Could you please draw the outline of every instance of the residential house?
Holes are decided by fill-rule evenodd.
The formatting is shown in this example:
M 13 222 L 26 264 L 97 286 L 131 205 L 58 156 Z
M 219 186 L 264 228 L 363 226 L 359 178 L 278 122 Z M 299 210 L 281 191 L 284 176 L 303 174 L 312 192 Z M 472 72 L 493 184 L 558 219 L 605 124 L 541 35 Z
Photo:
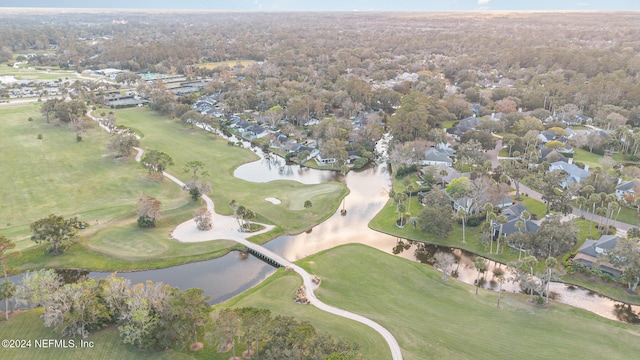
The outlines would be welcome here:
M 420 169 L 423 176 L 431 172 L 437 184 L 444 184 L 445 186 L 452 180 L 456 178 L 463 177 L 468 177 L 471 175 L 468 173 L 460 173 L 455 169 L 449 165 L 443 164 L 436 164 Z
M 324 158 L 320 155 L 322 154 L 319 154 L 314 158 L 318 166 L 325 166 L 335 164 L 337 160 L 335 158 L 331 157 Z
M 420 163 L 422 165 L 440 165 L 438 164 L 450 166 L 454 163 L 450 156 L 450 152 L 446 150 L 442 150 L 435 147 L 431 147 L 425 151 L 424 155 Z
M 562 161 L 556 161 L 549 166 L 549 171 L 563 170 L 567 173 L 567 177 L 562 181 L 561 186 L 564 190 L 565 189 L 574 184 L 579 183 L 585 180 L 589 175 L 589 166 L 585 164 L 585 169 L 582 169 L 574 164 Z
M 251 140 L 258 138 L 261 138 L 267 135 L 268 135 L 268 131 L 264 128 L 258 125 L 251 125 L 243 130 L 242 132 L 244 137 L 249 138 L 247 139 Z
M 539 228 L 538 224 L 530 219 L 526 221 L 522 218 L 522 213 L 527 210 L 523 204 L 516 204 L 501 210 L 501 214 L 506 216 L 507 222 L 502 225 L 502 235 L 505 236 L 518 232 L 523 232 L 536 233 Z M 495 221 L 493 221 L 494 239 L 500 234 L 500 225 Z M 523 223 L 523 228 L 519 230 L 516 225 L 519 221 Z
M 601 270 L 614 276 L 618 276 L 622 273 L 621 269 L 617 268 L 604 259 L 607 251 L 614 249 L 617 244 L 618 238 L 616 235 L 603 235 L 597 240 L 587 239 L 581 247 L 572 261 L 581 263 L 590 268 L 597 266 Z
M 552 148 L 546 148 L 541 150 L 541 155 L 539 159 L 540 164 L 541 163 L 546 161 L 551 163 L 559 161 L 567 162 L 569 161 L 567 157 L 561 152 L 556 149 Z
M 452 136 L 455 139 L 459 141 L 461 135 L 468 131 L 476 130 L 475 129 L 482 121 L 481 119 L 474 116 L 458 121 L 460 122 L 455 126 L 446 130 L 446 132 Z
M 639 196 L 638 191 L 640 191 L 640 181 L 636 180 L 629 180 L 631 181 L 620 182 L 617 186 L 615 190 L 615 194 L 618 200 L 625 200 L 625 196 L 630 195 L 634 197 Z M 636 204 L 631 204 L 634 205 Z

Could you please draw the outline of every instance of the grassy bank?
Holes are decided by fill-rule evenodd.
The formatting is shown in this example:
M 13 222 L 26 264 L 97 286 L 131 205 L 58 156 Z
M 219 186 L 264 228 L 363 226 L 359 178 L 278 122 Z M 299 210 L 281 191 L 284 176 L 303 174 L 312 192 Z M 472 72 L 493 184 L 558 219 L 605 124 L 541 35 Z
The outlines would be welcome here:
M 39 112 L 39 104 L 27 104 L 0 107 L 0 130 L 3 134 L 3 140 L 0 144 L 0 162 L 4 166 L 0 176 L 0 183 L 13 185 L 0 187 L 0 196 L 2 203 L 0 210 L 0 233 L 19 241 L 18 248 L 30 247 L 33 242 L 19 243 L 30 235 L 29 223 L 53 213 L 68 216 L 77 216 L 93 225 L 97 222 L 103 224 L 128 214 L 135 214 L 137 198 L 144 192 L 161 200 L 166 211 L 184 206 L 186 197 L 180 189 L 168 182 L 150 178 L 133 159 L 116 160 L 104 154 L 109 135 L 95 128 L 88 131 L 83 135 L 83 141 L 77 143 L 74 133 L 65 126 L 46 122 Z M 37 139 L 38 133 L 43 135 L 42 141 Z
M 427 266 L 396 257 L 362 245 L 345 245 L 301 260 L 300 264 L 312 273 L 321 277 L 322 283 L 317 293 L 322 300 L 330 304 L 368 317 L 384 326 L 394 334 L 403 350 L 404 359 L 470 359 L 523 358 L 536 359 L 565 358 L 570 359 L 589 358 L 632 359 L 640 348 L 640 331 L 637 327 L 608 320 L 588 312 L 556 303 L 546 307 L 539 307 L 529 303 L 526 296 L 515 294 L 503 294 L 501 308 L 496 308 L 497 293 L 489 291 L 481 291 L 479 296 L 474 296 L 474 287 L 452 279 L 443 283 L 440 273 Z M 268 308 L 278 314 L 304 317 L 320 328 L 361 344 L 367 359 L 389 359 L 388 353 L 376 355 L 380 338 L 376 333 L 359 332 L 351 335 L 354 323 L 338 326 L 334 317 L 291 303 L 291 293 L 301 281 L 283 272 L 248 292 L 224 304 L 230 307 L 255 306 Z
M 317 294 L 324 302 L 368 317 L 386 327 L 397 338 L 406 360 L 444 359 L 494 359 L 499 358 L 520 359 L 581 358 L 631 359 L 640 351 L 640 331 L 638 327 L 605 319 L 589 312 L 552 302 L 549 306 L 541 307 L 529 303 L 526 295 L 503 293 L 500 309 L 496 307 L 497 293 L 480 289 L 479 295 L 474 295 L 474 287 L 450 278 L 448 282 L 441 281 L 441 274 L 430 267 L 387 254 L 363 245 L 344 245 L 301 260 L 299 264 L 323 280 Z M 224 307 L 240 307 L 251 306 L 270 309 L 273 313 L 310 321 L 317 329 L 359 344 L 366 359 L 389 360 L 389 351 L 379 335 L 373 331 L 356 323 L 324 313 L 311 306 L 294 304 L 291 297 L 302 281 L 297 275 L 282 269 L 264 282 L 245 293 L 220 305 Z M 217 353 L 213 345 L 205 341 L 205 350 L 195 353 L 158 352 L 150 354 L 122 344 L 114 327 L 93 333 L 87 340 L 95 342 L 96 348 L 90 353 L 82 349 L 41 350 L 33 349 L 4 351 L 3 359 L 31 359 L 35 358 L 64 359 L 85 357 L 96 358 L 142 359 L 151 358 L 190 358 L 227 360 L 231 353 Z M 0 338 L 60 338 L 52 330 L 44 327 L 38 310 L 17 315 L 8 322 L 0 322 Z M 238 350 L 242 351 L 243 345 L 238 343 Z
M 141 146 L 146 149 L 156 149 L 167 153 L 173 158 L 175 165 L 170 167 L 167 171 L 181 177 L 186 177 L 181 173 L 185 163 L 192 160 L 200 160 L 206 164 L 206 170 L 211 174 L 207 179 L 212 185 L 211 197 L 216 205 L 216 212 L 230 216 L 232 210 L 228 205 L 232 199 L 252 210 L 265 220 L 280 227 L 284 233 L 295 233 L 303 231 L 327 218 L 335 212 L 341 199 L 347 194 L 348 190 L 341 182 L 330 182 L 314 185 L 306 185 L 292 181 L 273 181 L 266 183 L 255 183 L 235 178 L 233 174 L 234 169 L 244 163 L 258 159 L 257 155 L 248 150 L 228 145 L 226 141 L 204 131 L 181 124 L 175 120 L 168 119 L 147 109 L 134 108 L 116 111 L 118 123 L 135 129 L 142 135 Z M 275 205 L 264 199 L 270 197 L 279 198 L 283 203 Z M 304 209 L 303 205 L 306 200 L 311 200 L 313 205 L 311 209 Z
M 5 105 L 0 110 L 3 121 L 0 128 L 6 139 L 0 146 L 0 160 L 5 171 L 0 172 L 0 182 L 13 185 L 0 188 L 3 205 L 0 209 L 0 233 L 15 240 L 21 256 L 11 259 L 9 263 L 14 272 L 46 267 L 91 269 L 101 271 L 150 269 L 209 259 L 226 254 L 236 243 L 223 241 L 194 244 L 177 243 L 168 236 L 176 225 L 193 217 L 193 211 L 201 205 L 190 200 L 186 192 L 169 180 L 153 178 L 132 159 L 116 159 L 107 155 L 105 149 L 110 136 L 96 127 L 87 131 L 80 143 L 66 126 L 46 122 L 39 112 L 39 104 Z M 301 232 L 332 215 L 348 189 L 337 181 L 310 186 L 288 181 L 276 181 L 265 184 L 257 184 L 237 179 L 232 176 L 234 167 L 257 158 L 250 150 L 227 146 L 226 142 L 204 132 L 190 128 L 144 109 L 131 109 L 119 112 L 120 122 L 135 128 L 143 137 L 141 146 L 146 149 L 157 149 L 171 154 L 176 164 L 168 170 L 181 178 L 188 176 L 181 172 L 184 164 L 192 159 L 206 162 L 217 212 L 229 215 L 232 210 L 227 204 L 233 199 L 258 213 L 256 220 L 279 225 L 270 235 Z M 89 228 L 81 232 L 79 243 L 62 256 L 52 257 L 44 253 L 44 246 L 39 246 L 30 240 L 30 223 L 51 213 L 77 217 L 90 224 Z M 162 201 L 163 216 L 157 229 L 141 230 L 136 225 L 136 202 L 143 192 Z M 278 206 L 266 201 L 266 197 L 278 197 L 282 202 Z M 302 206 L 307 199 L 312 201 L 313 207 L 307 210 Z M 42 144 L 37 138 L 38 133 L 43 135 Z M 268 240 L 265 235 L 257 241 L 264 242 Z

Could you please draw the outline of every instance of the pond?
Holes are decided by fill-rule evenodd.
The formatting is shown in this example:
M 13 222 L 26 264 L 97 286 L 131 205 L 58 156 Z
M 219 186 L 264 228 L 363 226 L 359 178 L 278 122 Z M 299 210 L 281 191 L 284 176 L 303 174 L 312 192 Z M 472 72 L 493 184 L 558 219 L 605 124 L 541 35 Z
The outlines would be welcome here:
M 456 260 L 450 271 L 455 270 L 457 279 L 469 284 L 475 284 L 477 273 L 473 264 L 476 255 L 463 250 L 409 241 L 374 231 L 368 228 L 368 223 L 382 208 L 388 199 L 388 192 L 391 186 L 391 179 L 388 165 L 383 161 L 359 171 L 352 171 L 343 177 L 332 171 L 325 171 L 284 164 L 284 159 L 276 157 L 265 157 L 261 150 L 253 149 L 261 158 L 257 161 L 238 167 L 233 175 L 245 180 L 261 182 L 279 179 L 294 180 L 309 184 L 332 180 L 344 181 L 351 191 L 331 217 L 308 232 L 290 236 L 280 236 L 263 246 L 292 261 L 347 243 L 361 243 L 415 261 L 431 264 L 437 252 L 450 252 Z M 129 273 L 121 272 L 117 275 L 130 279 L 134 283 L 149 280 L 184 289 L 194 287 L 203 288 L 213 304 L 224 301 L 256 285 L 273 273 L 275 269 L 253 256 L 244 257 L 238 252 L 233 252 L 221 258 L 163 269 Z M 571 287 L 561 283 L 552 283 L 550 287 L 556 301 L 585 309 L 607 318 L 616 320 L 621 318 L 629 320 L 637 319 L 640 307 L 636 306 L 628 307 L 623 304 L 582 289 Z M 509 278 L 514 276 L 505 265 L 490 261 L 481 281 L 483 287 L 496 290 L 498 284 L 493 278 L 494 268 L 503 268 L 506 272 L 505 277 Z M 518 284 L 508 281 L 503 284 L 503 291 L 520 292 Z M 94 278 L 105 277 L 110 274 L 90 272 L 88 276 Z M 19 281 L 19 277 L 13 277 L 14 281 Z

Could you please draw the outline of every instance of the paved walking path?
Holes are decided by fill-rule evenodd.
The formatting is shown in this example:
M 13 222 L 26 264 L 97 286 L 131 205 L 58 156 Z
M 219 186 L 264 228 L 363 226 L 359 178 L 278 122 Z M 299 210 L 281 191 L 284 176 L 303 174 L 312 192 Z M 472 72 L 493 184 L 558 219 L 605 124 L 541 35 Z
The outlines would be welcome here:
M 572 214 L 578 217 L 583 216 L 585 219 L 596 222 L 601 223 L 607 222 L 606 218 L 596 214 L 594 214 L 585 210 L 580 210 L 572 206 Z M 521 183 L 520 182 L 519 187 L 521 196 L 525 196 L 525 193 L 529 197 L 538 201 L 545 203 L 540 193 Z M 501 140 L 498 141 L 495 149 L 486 152 L 487 158 L 491 161 L 494 168 L 496 168 L 499 164 L 499 159 L 498 154 L 502 146 Z M 608 220 L 609 224 L 615 226 L 618 230 L 618 235 L 625 236 L 628 230 L 634 227 L 634 225 L 614 220 Z
M 302 277 L 305 288 L 305 294 L 311 305 L 323 311 L 352 320 L 359 322 L 372 328 L 384 338 L 390 349 L 393 360 L 403 360 L 400 347 L 395 338 L 387 329 L 372 320 L 357 314 L 328 305 L 319 300 L 313 291 L 319 287 L 313 282 L 313 278 L 307 271 L 281 256 L 257 244 L 251 242 L 246 238 L 272 230 L 274 225 L 260 224 L 266 227 L 261 231 L 249 233 L 238 231 L 240 225 L 234 217 L 220 215 L 214 212 L 214 203 L 207 195 L 201 196 L 212 215 L 213 229 L 206 231 L 198 230 L 194 219 L 187 221 L 177 226 L 170 236 L 180 242 L 201 242 L 219 239 L 233 240 L 247 247 L 272 259 L 282 265 L 292 269 Z M 183 188 L 186 184 L 168 172 L 162 172 L 164 176 Z M 135 161 L 140 162 L 144 153 L 143 149 L 135 147 L 136 152 Z M 97 119 L 89 115 L 93 119 L 99 123 L 106 131 L 111 132 L 108 128 L 104 127 Z

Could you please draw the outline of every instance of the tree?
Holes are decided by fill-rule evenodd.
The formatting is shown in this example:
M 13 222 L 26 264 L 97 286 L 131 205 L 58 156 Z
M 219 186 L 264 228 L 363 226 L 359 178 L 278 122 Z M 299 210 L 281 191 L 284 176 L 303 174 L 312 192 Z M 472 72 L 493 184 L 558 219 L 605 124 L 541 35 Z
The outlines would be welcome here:
M 170 329 L 178 343 L 185 343 L 193 334 L 193 343 L 192 348 L 197 348 L 198 342 L 197 331 L 198 327 L 204 326 L 209 318 L 212 308 L 208 303 L 211 297 L 203 295 L 204 290 L 195 288 L 191 288 L 182 292 L 178 290 L 173 293 L 170 301 L 169 314 L 171 321 Z
M 457 151 L 457 156 L 458 160 L 457 164 L 462 165 L 467 165 L 471 166 L 476 165 L 481 163 L 484 158 L 484 154 L 482 149 L 482 145 L 474 139 L 468 140 L 468 142 L 460 144 Z
M 208 172 L 205 170 L 205 164 L 201 161 L 197 160 L 193 160 L 186 163 L 183 169 L 183 173 L 187 174 L 191 174 L 193 180 L 195 180 L 199 178 L 200 177 L 204 177 L 208 176 Z
M 265 117 L 268 119 L 268 123 L 271 128 L 276 128 L 282 118 L 283 110 L 283 108 L 279 105 L 275 105 L 268 109 L 265 113 Z
M 56 290 L 62 285 L 62 279 L 53 269 L 43 270 L 24 273 L 21 286 L 17 287 L 16 294 L 17 297 L 28 301 L 29 305 L 43 305 L 46 311 L 48 301 Z
M 443 281 L 447 281 L 447 271 L 449 267 L 455 262 L 455 258 L 451 253 L 443 252 L 438 252 L 434 255 L 435 261 L 435 267 L 443 271 L 443 278 L 442 276 Z
M 116 153 L 116 157 L 122 157 L 130 155 L 134 147 L 139 146 L 139 141 L 138 137 L 134 134 L 127 132 L 116 132 L 110 139 L 109 143 L 107 145 L 107 151 Z
M 232 359 L 237 359 L 236 355 L 235 344 L 236 339 L 242 332 L 242 323 L 240 318 L 235 309 L 222 309 L 213 315 L 215 324 L 215 331 L 220 337 L 222 349 L 230 342 L 232 346 L 233 354 Z
M 149 174 L 156 174 L 161 180 L 164 172 L 168 166 L 173 165 L 173 161 L 171 157 L 165 153 L 155 150 L 150 150 L 145 153 L 141 160 L 142 166 L 148 170 Z
M 496 254 L 499 253 L 500 247 L 500 239 L 502 236 L 502 232 L 504 224 L 508 223 L 508 218 L 504 215 L 501 215 L 497 216 L 496 221 L 499 225 L 499 231 L 498 235 L 497 240 Z
M 43 316 L 45 327 L 53 327 L 57 330 L 64 336 L 80 336 L 85 338 L 89 335 L 89 331 L 98 328 L 109 319 L 108 309 L 100 298 L 100 287 L 97 281 L 93 279 L 86 279 L 81 282 L 66 284 L 56 290 L 48 300 L 48 305 Z
M 446 189 L 446 193 L 456 202 L 461 199 L 468 195 L 470 191 L 470 182 L 469 178 L 465 177 L 458 177 L 460 178 L 453 179 L 447 184 Z
M 503 165 L 502 169 L 504 174 L 510 179 L 514 186 L 516 191 L 516 200 L 521 200 L 519 187 L 521 180 L 529 174 L 529 169 L 528 171 L 527 165 L 517 160 L 507 160 Z
M 47 217 L 39 220 L 30 224 L 32 234 L 31 239 L 37 243 L 46 242 L 50 244 L 47 248 L 47 252 L 57 255 L 61 254 L 67 246 L 75 242 L 78 235 L 79 230 L 84 228 L 88 225 L 81 221 L 76 217 L 66 219 L 62 216 L 51 214 Z
M 630 291 L 635 292 L 637 287 L 640 282 L 640 238 L 635 237 L 633 238 L 619 238 L 614 249 L 606 252 L 606 256 L 613 265 L 623 269 L 623 277 L 627 283 Z
M 137 220 L 138 226 L 142 228 L 155 227 L 157 223 L 161 216 L 160 210 L 162 206 L 161 202 L 155 198 L 145 194 L 142 194 L 138 200 Z
M 567 174 L 564 170 L 556 170 L 552 171 L 548 171 L 538 175 L 532 179 L 532 185 L 538 189 L 542 195 L 542 199 L 545 201 L 546 207 L 546 214 L 549 214 L 550 207 L 561 208 L 564 200 L 568 200 L 569 191 L 564 191 L 560 192 L 557 190 L 562 182 L 566 178 Z
M 496 267 L 493 271 L 494 277 L 497 281 L 499 285 L 498 292 L 498 296 L 496 308 L 500 308 L 501 295 L 502 291 L 502 286 L 506 280 L 505 276 L 504 275 L 504 270 L 501 268 Z
M 426 206 L 419 215 L 420 228 L 423 231 L 437 236 L 443 238 L 447 237 L 453 230 L 453 221 L 450 206 Z
M 466 243 L 465 236 L 465 228 L 466 222 L 467 212 L 465 209 L 461 208 L 459 208 L 457 212 L 457 216 L 462 220 L 462 242 L 465 243 Z
M 43 158 L 45 158 L 45 151 L 43 145 L 43 135 L 41 134 L 37 134 L 37 139 L 39 140 L 41 147 L 42 152 L 43 154 Z
M 304 208 L 308 210 L 307 211 L 312 208 L 312 202 L 310 200 L 306 200 L 304 203 Z
M 8 238 L 3 235 L 0 235 L 0 265 L 2 266 L 3 274 L 6 281 L 8 278 L 7 274 L 6 261 L 12 254 L 7 254 L 8 251 L 15 248 L 16 244 L 12 240 Z
M 552 274 L 552 270 L 556 267 L 557 263 L 557 259 L 553 257 L 549 257 L 545 260 L 546 274 L 547 272 L 546 281 L 546 304 L 548 304 L 549 303 L 550 285 Z
M 531 254 L 546 258 L 547 257 L 557 257 L 571 250 L 578 240 L 577 231 L 573 223 L 569 222 L 560 223 L 560 216 L 554 215 L 546 219 L 541 223 L 538 231 L 530 238 L 531 242 L 527 245 Z
M 173 293 L 178 290 L 161 283 L 154 283 L 150 280 L 145 283 L 140 283 L 133 286 L 129 290 L 125 308 L 120 317 L 120 325 L 118 329 L 124 342 L 145 349 L 156 349 L 160 347 L 167 347 L 170 343 L 169 339 L 173 337 L 170 329 L 171 321 L 170 312 L 171 308 L 170 303 Z
M 213 225 L 212 220 L 212 215 L 210 211 L 205 207 L 196 210 L 194 220 L 196 223 L 198 230 L 205 231 L 211 230 Z
M 54 112 L 56 105 L 60 102 L 61 102 L 65 101 L 60 99 L 54 98 L 51 99 L 49 99 L 41 104 L 40 108 L 40 112 L 45 116 L 47 124 L 48 123 L 50 122 L 50 116 L 54 114 Z
M 476 283 L 475 295 L 478 295 L 478 290 L 480 283 L 480 277 L 481 273 L 485 271 L 487 267 L 487 264 L 485 259 L 481 257 L 476 257 L 476 258 L 474 262 L 474 266 L 475 268 L 478 272 Z
M 201 198 L 202 195 L 211 192 L 211 183 L 203 181 L 199 179 L 193 179 L 189 180 L 185 183 L 184 190 L 188 191 L 192 199 L 192 200 L 196 201 Z
M 534 267 L 538 262 L 537 258 L 534 256 L 528 256 L 523 259 L 521 263 L 521 267 L 528 270 L 528 278 L 526 281 L 526 286 L 529 290 L 530 296 L 530 302 L 533 302 L 533 292 L 535 288 Z
M 0 264 L 1 264 L 5 280 L 1 285 L 0 292 L 0 298 L 4 299 L 5 303 L 5 316 L 8 321 L 9 307 L 9 300 L 15 292 L 15 286 L 12 282 L 8 281 L 8 277 L 6 265 L 6 260 L 11 254 L 7 254 L 7 250 L 8 251 L 15 248 L 16 244 L 12 240 L 7 238 L 3 235 L 0 235 Z
M 0 299 L 4 300 L 5 306 L 5 316 L 6 320 L 9 320 L 9 311 L 10 313 L 9 304 L 9 299 L 13 297 L 16 291 L 16 287 L 14 283 L 5 279 L 0 285 Z
M 478 130 L 474 131 L 468 131 L 461 135 L 460 139 L 461 143 L 465 143 L 473 139 L 480 143 L 482 150 L 493 150 L 496 146 L 496 139 L 490 132 L 483 130 Z

